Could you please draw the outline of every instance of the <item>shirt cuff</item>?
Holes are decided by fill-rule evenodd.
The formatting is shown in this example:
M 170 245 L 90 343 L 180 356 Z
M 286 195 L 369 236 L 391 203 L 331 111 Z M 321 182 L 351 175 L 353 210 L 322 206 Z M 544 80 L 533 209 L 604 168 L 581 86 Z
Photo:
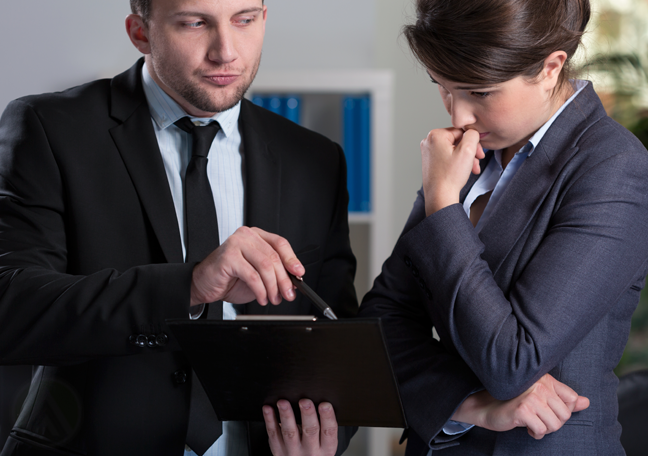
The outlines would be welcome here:
M 448 420 L 442 429 L 445 434 L 452 436 L 456 436 L 464 433 L 471 429 L 474 425 L 457 421 L 452 420 Z

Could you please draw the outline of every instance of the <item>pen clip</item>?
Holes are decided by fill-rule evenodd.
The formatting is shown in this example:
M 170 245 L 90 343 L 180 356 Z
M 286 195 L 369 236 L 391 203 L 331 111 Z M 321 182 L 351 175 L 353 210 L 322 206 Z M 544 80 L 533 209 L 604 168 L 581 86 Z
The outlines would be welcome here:
M 337 317 L 329 305 L 320 297 L 305 283 L 301 277 L 297 277 L 292 274 L 288 273 L 289 276 L 294 286 L 314 303 L 323 313 L 326 317 L 332 320 L 337 320 Z

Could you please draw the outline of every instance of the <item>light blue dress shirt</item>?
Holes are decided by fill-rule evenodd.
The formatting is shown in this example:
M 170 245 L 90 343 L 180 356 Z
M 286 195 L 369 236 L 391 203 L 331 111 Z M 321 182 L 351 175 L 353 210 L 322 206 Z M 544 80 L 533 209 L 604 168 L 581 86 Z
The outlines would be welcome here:
M 189 116 L 194 123 L 203 124 L 213 119 L 218 121 L 221 128 L 213 142 L 208 157 L 207 172 L 214 198 L 218 221 L 219 237 L 221 244 L 243 224 L 243 211 L 244 193 L 242 167 L 242 142 L 238 122 L 240 107 L 239 103 L 231 109 L 217 114 L 207 119 Z M 156 84 L 144 64 L 142 71 L 144 90 L 151 114 L 152 122 L 169 183 L 181 236 L 183 256 L 186 256 L 186 239 L 184 209 L 183 186 L 186 169 L 191 157 L 192 139 L 190 134 L 175 126 L 174 122 L 188 114 Z M 247 456 L 247 445 L 245 424 L 238 422 L 224 422 L 223 427 L 223 434 L 207 452 L 205 456 Z M 236 315 L 235 307 L 231 303 L 223 302 L 223 319 L 234 319 Z M 191 451 L 185 451 L 185 456 L 197 456 Z
M 507 187 L 524 162 L 533 152 L 555 120 L 586 86 L 588 81 L 580 80 L 573 80 L 575 92 L 556 112 L 529 140 L 514 156 L 505 168 L 502 167 L 502 150 L 494 150 L 494 155 L 468 193 L 463 204 L 464 209 L 468 217 L 470 217 L 470 208 L 478 197 L 491 191 L 493 192 L 475 228 L 479 232 L 487 221 Z M 474 426 L 469 424 L 450 420 L 443 426 L 443 433 L 451 436 L 463 434 Z M 431 449 L 428 456 L 432 454 Z

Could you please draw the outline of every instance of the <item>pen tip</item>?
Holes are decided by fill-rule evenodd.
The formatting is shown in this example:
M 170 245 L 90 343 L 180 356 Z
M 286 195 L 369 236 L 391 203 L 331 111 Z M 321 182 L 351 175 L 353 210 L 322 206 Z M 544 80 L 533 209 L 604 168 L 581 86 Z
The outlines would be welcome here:
M 337 320 L 338 318 L 330 308 L 326 308 L 323 312 L 325 316 L 332 320 Z

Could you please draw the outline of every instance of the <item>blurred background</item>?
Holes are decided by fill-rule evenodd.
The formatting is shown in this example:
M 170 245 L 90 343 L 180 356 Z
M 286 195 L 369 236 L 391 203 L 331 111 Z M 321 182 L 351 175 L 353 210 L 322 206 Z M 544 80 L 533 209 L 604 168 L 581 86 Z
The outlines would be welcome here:
M 413 19 L 413 0 L 267 0 L 268 20 L 260 74 L 276 72 L 312 72 L 386 70 L 392 77 L 389 118 L 391 134 L 382 146 L 389 151 L 383 164 L 392 183 L 386 210 L 390 216 L 380 221 L 388 226 L 385 244 L 392 247 L 408 215 L 421 181 L 419 143 L 431 129 L 450 126 L 435 86 L 411 56 L 400 34 L 401 25 Z M 0 62 L 0 112 L 11 99 L 24 95 L 59 90 L 97 78 L 111 77 L 131 66 L 139 56 L 125 34 L 124 19 L 129 12 L 128 0 L 21 0 L 21 2 L 0 2 Z M 609 113 L 646 143 L 648 138 L 648 0 L 592 0 L 593 19 L 585 37 L 586 46 L 577 58 L 585 79 L 592 79 Z M 648 296 L 645 291 L 633 320 L 630 341 L 618 369 L 619 374 L 648 367 Z M 389 439 L 371 441 L 372 434 L 363 429 L 347 454 L 381 456 L 402 454 L 404 447 L 396 444 L 401 431 L 389 430 Z M 358 287 L 361 296 L 368 286 L 366 282 Z

